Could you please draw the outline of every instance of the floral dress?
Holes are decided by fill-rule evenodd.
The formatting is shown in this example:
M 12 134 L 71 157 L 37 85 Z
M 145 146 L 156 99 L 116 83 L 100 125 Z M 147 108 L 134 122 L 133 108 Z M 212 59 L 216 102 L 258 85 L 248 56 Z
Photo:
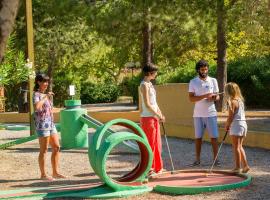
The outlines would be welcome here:
M 46 99 L 41 109 L 35 110 L 34 117 L 35 124 L 36 128 L 36 130 L 45 130 L 49 131 L 54 129 L 55 126 L 53 120 L 53 115 L 52 110 L 53 106 L 51 100 L 47 99 Z M 38 92 L 34 92 L 33 99 L 33 103 L 35 104 L 42 100 L 45 96 L 47 94 L 45 94 Z

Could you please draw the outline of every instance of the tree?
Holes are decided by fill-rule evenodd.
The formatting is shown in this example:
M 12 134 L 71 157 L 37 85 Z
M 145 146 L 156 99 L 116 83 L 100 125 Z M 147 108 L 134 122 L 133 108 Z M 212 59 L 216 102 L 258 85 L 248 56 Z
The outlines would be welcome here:
M 6 110 L 9 111 L 14 111 L 18 109 L 18 99 L 21 103 L 23 99 L 19 99 L 24 92 L 20 87 L 21 82 L 26 82 L 30 73 L 30 71 L 25 65 L 25 56 L 23 52 L 16 49 L 15 41 L 14 37 L 15 38 L 14 34 L 9 37 L 8 41 L 5 55 L 5 59 L 3 61 L 0 65 L 0 85 L 5 87 L 6 99 L 7 97 Z M 27 103 L 27 99 L 26 102 L 24 103 Z
M 4 53 L 6 46 L 7 41 L 9 36 L 12 31 L 15 20 L 19 6 L 19 0 L 0 0 L 0 63 L 1 63 L 4 57 Z
M 226 13 L 225 9 L 224 0 L 217 0 L 217 78 L 220 91 L 220 92 L 224 92 L 225 86 L 227 82 L 227 71 L 226 52 L 226 37 L 225 33 L 226 27 Z M 220 95 L 220 101 L 217 102 L 217 111 L 221 111 L 224 104 L 223 100 L 224 100 L 223 95 Z
M 153 51 L 152 38 L 152 34 L 151 23 L 149 17 L 150 19 L 150 12 L 151 12 L 150 8 L 147 8 L 147 6 L 144 10 L 143 19 L 142 36 L 143 40 L 142 41 L 142 60 L 141 65 L 142 67 L 146 65 L 148 63 L 152 63 L 153 61 Z

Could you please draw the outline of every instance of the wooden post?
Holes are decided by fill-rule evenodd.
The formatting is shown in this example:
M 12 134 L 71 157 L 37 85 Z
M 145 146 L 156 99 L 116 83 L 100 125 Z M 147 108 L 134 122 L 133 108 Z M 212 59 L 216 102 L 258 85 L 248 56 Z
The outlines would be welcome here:
M 29 59 L 27 63 L 27 66 L 32 68 L 31 71 L 34 71 L 34 47 L 33 32 L 33 28 L 32 9 L 32 0 L 25 0 L 26 10 L 26 17 L 27 37 L 27 58 Z M 31 74 L 29 77 L 29 108 L 30 128 L 30 135 L 34 135 L 35 133 L 35 128 L 33 116 L 34 112 L 33 102 L 32 100 L 33 96 L 34 80 L 33 74 L 31 72 Z

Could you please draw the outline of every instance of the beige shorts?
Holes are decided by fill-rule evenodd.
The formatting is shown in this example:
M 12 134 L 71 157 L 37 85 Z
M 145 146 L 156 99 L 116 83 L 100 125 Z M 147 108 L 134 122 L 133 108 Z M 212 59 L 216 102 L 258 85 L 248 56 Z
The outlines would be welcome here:
M 241 123 L 235 122 L 237 123 L 233 123 L 230 128 L 230 135 L 239 136 L 243 136 L 245 137 L 247 133 L 247 124 L 245 123 Z

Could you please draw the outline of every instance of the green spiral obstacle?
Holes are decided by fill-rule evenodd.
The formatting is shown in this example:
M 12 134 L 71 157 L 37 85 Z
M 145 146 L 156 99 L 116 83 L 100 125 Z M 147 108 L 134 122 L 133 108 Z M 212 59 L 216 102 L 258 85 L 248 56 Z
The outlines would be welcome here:
M 107 123 L 98 129 L 95 134 L 89 146 L 89 157 L 90 163 L 93 169 L 100 178 L 109 186 L 116 190 L 127 189 L 127 185 L 119 184 L 121 183 L 129 181 L 143 181 L 151 167 L 153 155 L 150 146 L 144 133 L 140 127 L 132 121 L 123 119 L 116 119 Z M 107 174 L 105 169 L 107 157 L 113 148 L 126 140 L 131 140 L 136 141 L 139 147 L 140 151 L 140 161 L 137 165 L 131 172 L 127 174 L 122 177 L 117 181 L 112 180 Z M 124 127 L 132 129 L 135 133 L 125 132 L 119 132 L 112 134 L 108 135 L 106 131 L 113 125 L 120 125 Z
M 152 153 L 151 148 L 145 135 L 141 128 L 135 123 L 129 120 L 123 119 L 115 119 L 105 124 L 97 129 L 89 145 L 88 152 L 89 160 L 92 167 L 94 171 L 99 177 L 104 184 L 95 188 L 93 188 L 87 191 L 73 193 L 68 195 L 70 197 L 93 198 L 115 198 L 141 194 L 152 190 L 152 188 L 142 184 L 145 178 L 151 167 L 153 157 Z M 140 161 L 133 170 L 121 177 L 116 180 L 112 179 L 106 172 L 106 162 L 108 157 L 110 153 L 117 145 L 122 143 L 127 140 L 131 140 L 137 143 L 139 147 L 140 153 Z M 119 125 L 131 129 L 133 133 L 124 131 L 113 133 L 108 131 L 112 125 Z

